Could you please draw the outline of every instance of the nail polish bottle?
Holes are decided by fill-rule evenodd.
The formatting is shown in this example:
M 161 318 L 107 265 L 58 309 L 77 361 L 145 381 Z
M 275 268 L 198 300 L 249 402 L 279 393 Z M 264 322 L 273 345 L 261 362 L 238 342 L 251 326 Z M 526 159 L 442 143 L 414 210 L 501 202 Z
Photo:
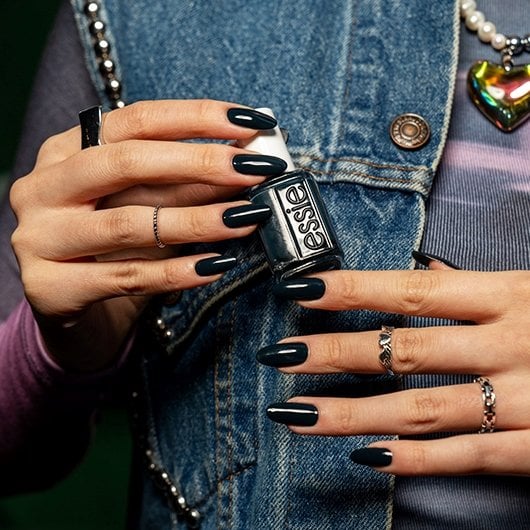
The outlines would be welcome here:
M 261 131 L 248 142 L 239 142 L 239 146 L 249 150 L 282 158 L 287 164 L 286 172 L 279 176 L 271 178 L 250 190 L 249 200 L 257 205 L 268 205 L 272 210 L 272 215 L 258 229 L 270 267 L 276 280 L 280 281 L 304 274 L 341 268 L 343 261 L 343 255 L 336 233 L 315 179 L 309 172 L 296 168 L 288 152 L 280 127 L 276 125 L 274 129 Z M 259 111 L 274 117 L 271 109 L 261 108 Z

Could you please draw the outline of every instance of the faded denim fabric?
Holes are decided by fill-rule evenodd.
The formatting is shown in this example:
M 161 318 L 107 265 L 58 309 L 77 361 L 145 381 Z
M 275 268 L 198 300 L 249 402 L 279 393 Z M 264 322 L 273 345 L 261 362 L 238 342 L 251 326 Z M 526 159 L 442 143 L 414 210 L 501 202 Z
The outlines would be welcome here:
M 289 148 L 297 165 L 315 173 L 345 252 L 348 269 L 404 269 L 412 266 L 411 250 L 419 246 L 424 222 L 424 206 L 443 147 L 448 124 L 457 61 L 458 9 L 454 0 L 404 2 L 321 0 L 317 1 L 239 0 L 228 2 L 185 1 L 106 0 L 101 3 L 127 101 L 168 98 L 211 98 L 273 108 L 282 126 L 290 131 Z M 349 452 L 373 441 L 373 437 L 300 437 L 265 417 L 266 404 L 296 395 L 329 395 L 358 396 L 397 390 L 398 382 L 387 376 L 289 376 L 256 364 L 255 351 L 286 336 L 331 331 L 355 331 L 399 323 L 396 316 L 364 311 L 330 313 L 304 310 L 293 303 L 279 301 L 271 294 L 272 280 L 256 236 L 244 240 L 197 246 L 189 251 L 217 251 L 238 257 L 242 263 L 214 284 L 185 292 L 177 303 L 157 309 L 167 331 L 160 346 L 153 345 L 156 330 L 144 329 L 141 367 L 148 415 L 145 427 L 158 462 L 167 469 L 189 504 L 201 512 L 203 529 L 383 529 L 391 526 L 393 478 L 350 463 Z M 419 151 L 402 151 L 392 143 L 387 129 L 394 118 L 407 111 L 422 115 L 431 125 L 432 141 Z M 145 472 L 139 528 L 184 528 Z M 92 47 L 81 0 L 72 0 L 94 78 L 104 101 L 104 90 L 92 59 Z

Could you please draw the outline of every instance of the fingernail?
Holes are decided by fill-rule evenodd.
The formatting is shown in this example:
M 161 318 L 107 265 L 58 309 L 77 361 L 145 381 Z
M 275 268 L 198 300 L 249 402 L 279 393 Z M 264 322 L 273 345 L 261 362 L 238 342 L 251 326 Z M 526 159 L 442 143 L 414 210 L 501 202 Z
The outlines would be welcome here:
M 384 467 L 390 465 L 392 462 L 392 452 L 385 448 L 362 448 L 353 451 L 350 456 L 351 459 L 354 463 L 374 467 Z
M 315 300 L 321 298 L 325 292 L 325 284 L 321 279 L 315 278 L 302 278 L 300 279 L 285 280 L 274 285 L 273 290 L 273 294 L 281 298 L 292 300 Z
M 270 207 L 266 205 L 261 205 L 249 204 L 233 207 L 225 210 L 222 217 L 223 223 L 230 228 L 237 228 L 257 224 L 269 219 L 272 214 L 272 211 Z
M 216 257 L 206 258 L 199 261 L 195 264 L 195 271 L 200 276 L 210 276 L 223 273 L 233 268 L 237 263 L 237 259 L 233 257 L 223 256 L 214 256 Z
M 414 250 L 412 251 L 412 255 L 416 262 L 428 268 L 432 261 L 437 261 L 442 263 L 452 268 L 458 270 L 462 268 L 452 263 L 447 260 L 435 255 L 422 252 Z
M 243 108 L 232 108 L 227 111 L 227 117 L 233 124 L 247 128 L 259 130 L 266 130 L 274 128 L 277 124 L 277 120 L 274 118 L 256 110 Z
M 257 361 L 267 366 L 278 367 L 284 367 L 295 366 L 303 363 L 308 358 L 308 348 L 306 344 L 299 342 L 293 342 L 291 343 L 277 344 L 265 347 L 259 350 L 256 356 Z
M 267 409 L 267 414 L 270 419 L 278 423 L 296 426 L 313 426 L 317 423 L 318 417 L 318 410 L 314 405 L 301 403 L 273 403 Z
M 232 160 L 232 165 L 237 172 L 247 175 L 264 176 L 275 176 L 284 173 L 287 167 L 287 163 L 282 159 L 277 157 L 266 155 L 235 155 Z

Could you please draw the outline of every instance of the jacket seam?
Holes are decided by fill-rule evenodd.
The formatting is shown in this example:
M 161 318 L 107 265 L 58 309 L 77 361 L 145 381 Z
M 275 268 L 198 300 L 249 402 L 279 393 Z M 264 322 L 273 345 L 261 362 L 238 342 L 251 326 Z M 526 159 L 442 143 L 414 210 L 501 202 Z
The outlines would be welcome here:
M 301 156 L 320 162 L 330 162 L 334 163 L 343 162 L 352 162 L 362 164 L 371 167 L 381 169 L 395 169 L 412 172 L 420 170 L 429 170 L 430 168 L 424 165 L 418 166 L 407 166 L 396 164 L 390 164 L 374 162 L 364 159 L 352 157 L 321 157 L 316 155 L 306 154 L 301 154 Z

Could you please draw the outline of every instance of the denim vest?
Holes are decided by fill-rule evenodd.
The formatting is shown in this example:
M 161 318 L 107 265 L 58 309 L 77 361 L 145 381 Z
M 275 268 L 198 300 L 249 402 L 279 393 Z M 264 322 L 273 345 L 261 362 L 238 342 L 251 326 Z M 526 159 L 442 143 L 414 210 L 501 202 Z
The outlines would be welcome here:
M 424 222 L 424 205 L 441 155 L 448 125 L 457 60 L 459 18 L 457 0 L 391 2 L 379 0 L 279 0 L 185 1 L 107 0 L 99 2 L 127 101 L 168 98 L 211 98 L 273 108 L 281 126 L 289 130 L 289 149 L 297 165 L 315 174 L 342 244 L 348 269 L 405 269 L 412 266 L 411 251 L 419 246 Z M 366 311 L 330 312 L 304 310 L 295 304 L 278 300 L 271 294 L 272 280 L 256 235 L 242 240 L 195 246 L 189 252 L 212 251 L 239 257 L 240 265 L 213 284 L 184 292 L 177 302 L 158 306 L 155 330 L 146 325 L 140 341 L 145 430 L 155 463 L 165 469 L 187 503 L 201 513 L 201 529 L 382 529 L 391 527 L 393 478 L 350 463 L 349 452 L 382 437 L 301 437 L 265 418 L 266 405 L 296 395 L 360 396 L 397 390 L 400 380 L 387 376 L 289 376 L 255 362 L 256 350 L 287 336 L 334 331 L 350 331 L 380 328 L 381 324 L 398 324 L 399 316 Z M 138 528 L 186 528 L 186 521 L 178 517 L 145 470 Z M 410 112 L 421 115 L 431 125 L 431 142 L 417 151 L 400 150 L 391 140 L 388 127 L 396 116 Z M 72 0 L 94 82 L 105 102 L 104 89 L 94 61 L 92 44 L 81 0 Z

